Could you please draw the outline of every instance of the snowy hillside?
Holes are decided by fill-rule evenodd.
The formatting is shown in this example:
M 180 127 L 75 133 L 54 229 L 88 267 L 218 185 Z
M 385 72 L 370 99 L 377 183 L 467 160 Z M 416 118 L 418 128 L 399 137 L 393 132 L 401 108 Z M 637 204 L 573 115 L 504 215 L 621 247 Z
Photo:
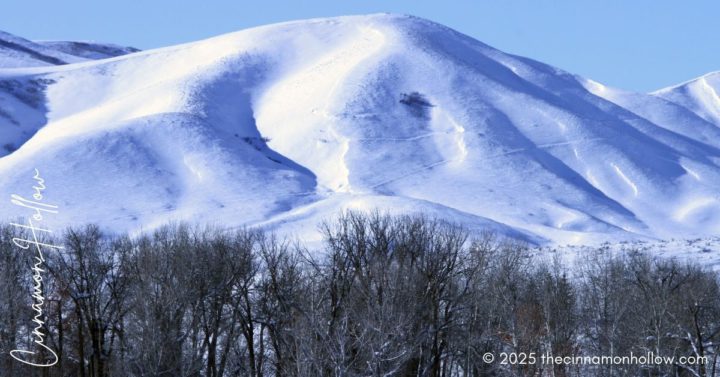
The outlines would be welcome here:
M 24 39 L 8 33 L 0 31 L 0 67 L 5 68 L 57 65 L 72 63 L 84 60 L 43 45 Z
M 37 41 L 36 43 L 70 55 L 92 60 L 104 59 L 141 51 L 132 47 L 119 46 L 112 44 L 105 44 L 90 42 L 68 41 Z
M 718 71 L 677 86 L 659 91 L 655 93 L 658 96 L 675 103 L 692 111 L 705 120 L 716 125 L 720 123 L 720 71 Z
M 576 244 L 629 239 L 641 240 L 706 236 L 720 232 L 720 107 L 718 74 L 652 94 L 619 91 L 526 58 L 509 55 L 438 24 L 408 16 L 376 15 L 291 22 L 251 29 L 193 43 L 70 65 L 0 70 L 0 197 L 29 192 L 33 170 L 36 166 L 46 178 L 48 197 L 60 204 L 59 225 L 95 222 L 114 230 L 147 229 L 170 220 L 188 220 L 236 226 L 257 224 L 316 240 L 316 223 L 345 208 L 378 209 L 395 213 L 421 212 L 459 222 L 473 229 L 488 228 L 541 243 L 546 241 Z M 24 213 L 4 199 L 0 212 L 9 219 Z M 85 55 L 59 47 L 57 54 Z
M 110 44 L 102 44 L 90 42 L 40 41 L 35 42 L 4 32 L 0 31 L 0 68 L 12 68 L 59 65 L 74 63 L 90 60 L 96 60 L 119 56 L 139 51 L 138 49 Z

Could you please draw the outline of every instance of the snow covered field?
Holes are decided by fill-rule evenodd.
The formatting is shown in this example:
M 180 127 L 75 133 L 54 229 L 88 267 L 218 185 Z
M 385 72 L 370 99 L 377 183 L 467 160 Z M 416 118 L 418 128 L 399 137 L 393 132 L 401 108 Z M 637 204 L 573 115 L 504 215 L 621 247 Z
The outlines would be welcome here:
M 532 255 L 548 262 L 552 262 L 557 258 L 564 263 L 570 273 L 577 272 L 572 267 L 581 265 L 588 257 L 592 257 L 597 253 L 602 253 L 606 256 L 617 256 L 628 255 L 635 252 L 644 253 L 666 259 L 674 259 L 682 263 L 688 262 L 720 272 L 720 237 L 714 236 L 705 238 L 683 239 L 672 239 L 656 241 L 646 241 L 642 240 L 630 241 L 607 241 L 598 245 L 589 246 L 585 245 L 555 244 L 533 247 L 530 251 Z
M 110 45 L 87 46 L 68 42 L 32 42 L 0 33 L 0 197 L 28 193 L 34 167 L 46 178 L 48 199 L 60 205 L 55 228 L 94 222 L 109 230 L 147 230 L 173 219 L 232 226 L 261 226 L 311 241 L 318 239 L 316 224 L 343 209 L 379 210 L 394 213 L 422 212 L 463 224 L 472 230 L 490 229 L 544 246 L 632 242 L 664 244 L 658 240 L 708 238 L 720 230 L 720 72 L 652 93 L 624 92 L 524 57 L 509 55 L 436 23 L 412 17 L 386 14 L 290 22 L 241 31 L 193 43 L 142 52 Z M 0 212 L 6 220 L 21 215 L 8 200 L 1 200 Z M 714 245 L 711 252 L 698 251 L 699 256 L 719 255 Z

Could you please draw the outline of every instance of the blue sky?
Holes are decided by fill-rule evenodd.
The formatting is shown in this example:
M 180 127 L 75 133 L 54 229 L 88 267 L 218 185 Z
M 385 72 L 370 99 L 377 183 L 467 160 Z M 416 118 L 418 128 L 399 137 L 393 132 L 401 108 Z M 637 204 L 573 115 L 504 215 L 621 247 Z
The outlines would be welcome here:
M 502 50 L 539 60 L 619 88 L 642 91 L 648 91 L 671 85 L 720 69 L 720 0 L 691 1 L 653 0 L 495 0 L 491 1 L 467 0 L 428 1 L 424 0 L 264 0 L 258 1 L 232 0 L 150 0 L 146 1 L 68 0 L 45 0 L 17 1 L 9 0 L 0 5 L 0 29 L 32 39 L 98 40 L 130 45 L 144 49 L 191 41 L 262 24 L 307 18 L 385 12 L 412 14 L 442 23 Z

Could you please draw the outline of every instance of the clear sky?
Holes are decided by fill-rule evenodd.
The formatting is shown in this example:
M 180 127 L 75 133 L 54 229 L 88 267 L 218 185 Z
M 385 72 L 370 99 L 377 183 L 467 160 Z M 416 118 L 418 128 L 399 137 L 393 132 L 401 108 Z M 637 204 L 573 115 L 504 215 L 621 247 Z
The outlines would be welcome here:
M 630 90 L 647 91 L 675 84 L 720 69 L 720 0 L 681 1 L 677 0 L 458 0 L 437 1 L 417 0 L 194 0 L 111 0 L 4 0 L 0 7 L 0 29 L 31 39 L 97 40 L 135 46 L 144 49 L 191 41 L 263 24 L 306 18 L 385 12 L 412 14 L 444 24 L 502 50 L 536 59 L 609 85 Z

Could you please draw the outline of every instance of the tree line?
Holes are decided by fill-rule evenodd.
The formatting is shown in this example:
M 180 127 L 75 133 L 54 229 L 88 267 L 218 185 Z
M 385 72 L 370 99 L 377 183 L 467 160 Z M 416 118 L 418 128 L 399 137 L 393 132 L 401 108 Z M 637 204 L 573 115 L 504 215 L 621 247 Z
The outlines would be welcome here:
M 96 225 L 69 229 L 55 242 L 65 247 L 45 254 L 43 283 L 46 344 L 58 354 L 59 362 L 50 368 L 29 367 L 8 355 L 12 349 L 32 349 L 32 254 L 13 245 L 13 239 L 27 237 L 26 230 L 9 225 L 0 225 L 0 376 L 162 377 L 289 376 L 432 376 L 720 376 L 718 361 L 720 338 L 720 287 L 717 274 L 699 266 L 631 251 L 616 255 L 599 250 L 582 255 L 574 265 L 533 255 L 526 245 L 487 234 L 473 235 L 453 224 L 420 216 L 391 216 L 374 213 L 347 212 L 321 226 L 324 243 L 319 251 L 253 229 L 232 230 L 175 223 L 136 237 L 103 234 Z M 631 353 L 704 359 L 700 364 L 591 365 L 541 364 L 540 356 L 623 356 Z M 535 363 L 502 363 L 502 353 L 537 357 Z M 491 364 L 482 357 L 489 352 L 496 357 Z M 37 360 L 48 357 L 47 353 L 37 353 Z

